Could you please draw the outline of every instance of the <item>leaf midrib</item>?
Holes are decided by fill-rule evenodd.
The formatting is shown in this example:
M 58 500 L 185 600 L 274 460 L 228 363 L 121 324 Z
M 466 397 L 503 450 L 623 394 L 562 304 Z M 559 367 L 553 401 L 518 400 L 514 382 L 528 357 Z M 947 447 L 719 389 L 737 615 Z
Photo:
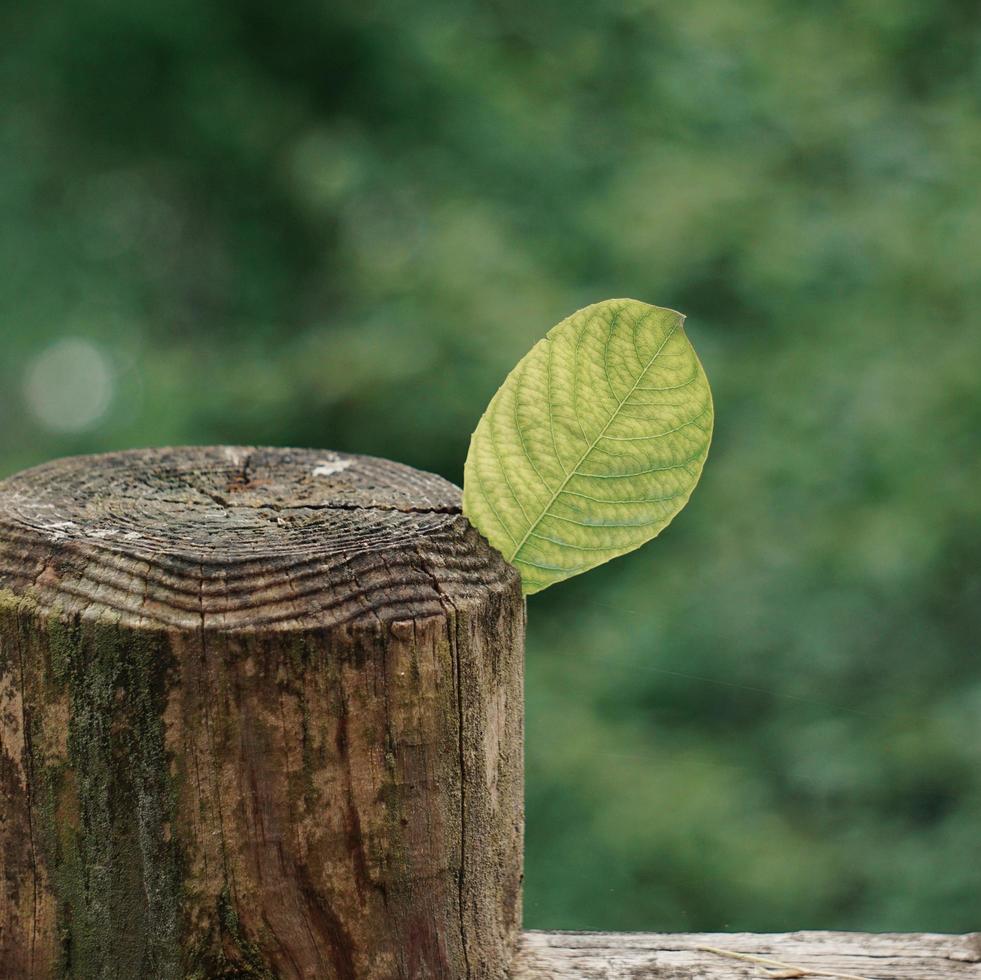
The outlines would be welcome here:
M 523 547 L 544 518 L 545 518 L 559 496 L 573 477 L 577 476 L 579 467 L 595 448 L 613 423 L 628 400 L 635 392 L 643 379 L 678 328 L 679 324 L 675 323 L 658 348 L 640 372 L 636 381 L 620 401 L 603 428 L 582 454 L 557 488 L 536 519 L 529 527 L 507 560 L 513 563 Z M 549 402 L 548 410 L 551 418 L 552 406 Z M 577 385 L 578 377 L 572 382 Z

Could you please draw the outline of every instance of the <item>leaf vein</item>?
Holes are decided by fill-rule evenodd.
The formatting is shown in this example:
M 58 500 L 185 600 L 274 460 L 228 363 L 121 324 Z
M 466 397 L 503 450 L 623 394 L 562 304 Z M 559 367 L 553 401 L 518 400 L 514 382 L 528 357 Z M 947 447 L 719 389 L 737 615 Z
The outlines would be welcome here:
M 621 473 L 603 474 L 591 473 L 580 471 L 573 475 L 579 476 L 596 479 L 627 479 L 646 474 L 656 472 L 661 472 L 684 468 L 701 458 L 702 452 L 699 453 L 679 463 L 660 467 L 656 467 L 630 473 Z
M 698 415 L 682 424 L 668 430 L 653 435 L 622 437 L 605 435 L 603 439 L 607 441 L 630 442 L 636 441 L 653 440 L 659 439 L 682 430 L 692 425 L 696 425 L 698 421 L 708 413 L 708 409 L 706 409 Z
M 541 474 L 526 446 L 523 433 L 518 414 L 520 393 L 522 389 L 521 381 L 527 368 L 527 362 L 523 362 L 520 366 L 520 374 L 517 379 L 514 396 L 514 422 L 523 454 L 534 472 L 549 493 L 553 492 L 551 487 Z
M 474 467 L 473 471 L 476 477 L 478 490 L 481 496 L 488 505 L 498 522 L 512 541 L 516 541 L 515 536 L 510 529 L 499 513 L 486 489 L 480 470 L 479 455 L 474 458 Z
M 530 535 L 537 527 L 553 505 L 559 494 L 577 472 L 582 463 L 586 459 L 615 420 L 625 401 L 634 392 L 632 388 L 611 415 L 610 419 L 581 456 L 573 468 L 572 472 L 568 473 L 561 485 L 557 488 L 537 519 L 529 528 L 510 556 L 509 561 L 513 562 Z M 638 378 L 637 385 L 660 355 L 663 349 L 676 331 L 679 324 L 675 323 L 651 358 L 644 370 Z

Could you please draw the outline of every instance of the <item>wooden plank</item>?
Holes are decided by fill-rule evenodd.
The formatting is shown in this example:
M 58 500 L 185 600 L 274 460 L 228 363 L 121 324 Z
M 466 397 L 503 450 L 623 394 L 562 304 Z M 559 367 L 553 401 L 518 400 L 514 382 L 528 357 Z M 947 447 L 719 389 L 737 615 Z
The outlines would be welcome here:
M 545 932 L 526 932 L 510 980 L 764 980 L 791 980 L 814 977 L 860 978 L 864 980 L 981 980 L 981 934 L 957 935 L 923 934 L 873 934 L 830 932 L 798 932 L 787 934 L 636 934 Z M 756 957 L 770 962 L 760 962 L 740 957 Z

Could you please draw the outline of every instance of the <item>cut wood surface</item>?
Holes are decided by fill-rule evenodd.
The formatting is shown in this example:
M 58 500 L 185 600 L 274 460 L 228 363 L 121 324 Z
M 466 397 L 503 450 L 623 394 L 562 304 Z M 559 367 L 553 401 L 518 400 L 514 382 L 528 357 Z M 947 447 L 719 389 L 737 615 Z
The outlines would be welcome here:
M 630 934 L 551 932 L 526 932 L 510 980 L 768 980 L 802 980 L 813 977 L 877 980 L 981 980 L 981 935 L 895 934 L 869 934 L 842 932 L 800 932 L 776 935 L 732 933 L 716 934 Z
M 458 490 L 442 479 L 382 460 L 324 452 L 221 447 L 135 452 L 57 461 L 0 482 L 0 976 L 3 980 L 237 978 L 500 980 L 519 934 L 522 842 L 522 667 L 524 612 L 518 575 L 462 518 Z

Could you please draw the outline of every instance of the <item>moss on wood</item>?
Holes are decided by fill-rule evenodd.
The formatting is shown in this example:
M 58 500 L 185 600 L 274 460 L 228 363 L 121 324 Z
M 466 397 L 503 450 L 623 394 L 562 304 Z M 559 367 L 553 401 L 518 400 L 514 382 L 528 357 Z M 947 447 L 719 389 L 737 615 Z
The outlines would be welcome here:
M 41 840 L 57 901 L 61 942 L 59 969 L 62 976 L 77 978 L 178 978 L 183 976 L 181 950 L 181 859 L 172 826 L 176 792 L 165 749 L 163 720 L 170 656 L 159 634 L 124 632 L 111 623 L 66 622 L 52 615 L 26 640 L 37 695 L 46 702 L 67 700 L 67 737 L 63 755 L 51 754 L 35 760 L 34 778 L 42 817 Z M 33 742 L 39 746 L 57 744 L 58 733 L 42 731 L 46 711 L 33 711 Z

